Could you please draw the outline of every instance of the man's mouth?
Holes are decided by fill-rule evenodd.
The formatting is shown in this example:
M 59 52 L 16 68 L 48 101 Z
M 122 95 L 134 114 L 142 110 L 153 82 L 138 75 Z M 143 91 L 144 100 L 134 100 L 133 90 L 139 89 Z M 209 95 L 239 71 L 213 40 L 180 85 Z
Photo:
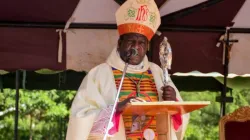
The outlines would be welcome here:
M 138 55 L 136 56 L 131 57 L 131 61 L 139 61 L 140 59 L 140 57 Z

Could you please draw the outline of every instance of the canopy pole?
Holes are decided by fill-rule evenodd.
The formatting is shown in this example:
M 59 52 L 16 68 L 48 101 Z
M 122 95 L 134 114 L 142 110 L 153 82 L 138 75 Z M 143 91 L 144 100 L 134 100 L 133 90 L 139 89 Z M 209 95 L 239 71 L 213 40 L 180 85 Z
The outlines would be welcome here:
M 20 73 L 18 69 L 16 72 L 15 84 L 16 88 L 16 92 L 15 107 L 15 117 L 14 132 L 14 140 L 18 140 L 18 125 L 19 111 L 19 77 Z
M 221 104 L 220 115 L 221 117 L 225 115 L 226 113 L 226 103 L 229 102 L 233 102 L 233 97 L 228 97 L 226 96 L 227 90 L 227 81 L 229 70 L 228 66 L 229 64 L 229 52 L 230 42 L 238 42 L 234 40 L 230 40 L 230 31 L 231 30 L 227 29 L 226 34 L 226 39 L 224 40 L 225 46 L 225 50 L 224 61 L 225 59 L 224 68 L 224 78 L 223 91 L 222 89 L 220 100 Z
M 3 89 L 3 77 L 4 76 L 0 75 L 0 92 L 4 93 L 2 92 L 4 92 Z
M 223 89 L 221 95 L 222 100 L 221 103 L 221 108 L 220 112 L 221 110 L 220 115 L 221 117 L 225 115 L 226 113 L 225 114 L 226 110 L 225 112 L 226 108 L 226 101 L 224 99 L 226 98 L 227 86 L 228 69 L 229 57 L 228 46 L 229 48 L 229 36 L 230 34 L 228 30 L 226 33 L 227 34 L 226 36 L 226 40 L 225 45 L 226 43 L 224 59 L 225 60 L 224 69 L 224 80 Z

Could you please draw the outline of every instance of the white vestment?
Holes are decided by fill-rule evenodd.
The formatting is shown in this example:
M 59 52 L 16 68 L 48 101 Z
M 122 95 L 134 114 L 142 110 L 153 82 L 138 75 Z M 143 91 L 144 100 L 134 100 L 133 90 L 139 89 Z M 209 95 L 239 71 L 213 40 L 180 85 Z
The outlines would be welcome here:
M 109 105 L 113 105 L 117 94 L 117 90 L 113 73 L 112 67 L 123 71 L 125 64 L 116 52 L 115 48 L 105 63 L 101 64 L 90 70 L 83 80 L 76 95 L 72 104 L 70 118 L 68 126 L 67 135 L 66 140 L 84 140 L 93 139 L 97 140 L 96 136 L 91 135 L 90 132 L 94 122 L 98 115 L 102 110 L 107 108 Z M 127 73 L 140 73 L 146 71 L 149 67 L 152 72 L 158 93 L 159 97 L 159 101 L 162 101 L 162 92 L 161 88 L 163 85 L 163 73 L 161 68 L 157 65 L 148 61 L 146 55 L 143 61 L 143 68 L 136 69 L 133 67 L 128 67 Z M 174 140 L 181 140 L 185 132 L 188 122 L 189 114 L 185 114 L 187 115 L 182 115 L 182 124 L 176 133 L 173 127 L 171 131 Z M 119 130 L 114 136 L 108 139 L 115 140 L 126 140 L 123 120 L 121 115 L 120 121 Z M 170 81 L 170 85 L 174 88 L 176 92 L 176 97 L 179 101 L 183 101 L 177 89 L 174 84 Z

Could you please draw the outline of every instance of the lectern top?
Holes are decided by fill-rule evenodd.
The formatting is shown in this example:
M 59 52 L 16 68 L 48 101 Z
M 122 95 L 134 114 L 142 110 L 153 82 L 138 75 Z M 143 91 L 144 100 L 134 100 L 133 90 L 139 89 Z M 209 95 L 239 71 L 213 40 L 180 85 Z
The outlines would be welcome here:
M 154 116 L 158 114 L 168 114 L 173 115 L 178 113 L 183 114 L 184 114 L 203 108 L 211 103 L 209 102 L 211 101 L 184 101 L 180 102 L 170 101 L 165 101 L 161 102 L 133 102 L 125 109 L 123 114 L 128 115 L 150 115 Z

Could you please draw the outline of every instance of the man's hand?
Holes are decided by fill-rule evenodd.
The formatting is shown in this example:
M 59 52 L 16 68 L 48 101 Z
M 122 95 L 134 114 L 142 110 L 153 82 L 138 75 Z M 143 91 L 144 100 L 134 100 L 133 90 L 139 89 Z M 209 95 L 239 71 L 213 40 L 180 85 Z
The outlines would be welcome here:
M 176 101 L 176 93 L 174 88 L 170 86 L 164 86 L 160 89 L 163 91 L 162 97 L 164 101 Z
M 117 103 L 117 107 L 116 111 L 121 112 L 123 112 L 126 107 L 130 104 L 131 100 L 141 102 L 143 102 L 143 100 L 137 97 L 130 97 L 126 99 L 121 102 L 119 102 Z

